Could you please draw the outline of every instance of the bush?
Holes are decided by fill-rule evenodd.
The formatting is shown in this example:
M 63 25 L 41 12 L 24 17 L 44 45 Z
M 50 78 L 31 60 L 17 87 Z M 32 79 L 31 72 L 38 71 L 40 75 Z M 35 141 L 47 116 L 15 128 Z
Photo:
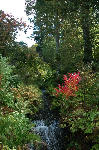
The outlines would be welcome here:
M 8 145 L 9 148 L 17 148 L 19 145 L 22 146 L 31 142 L 33 143 L 33 141 L 38 140 L 39 140 L 39 138 L 31 132 L 31 127 L 33 127 L 33 124 L 30 124 L 29 119 L 28 119 L 23 115 L 25 114 L 20 113 L 16 111 L 17 112 L 14 112 L 8 115 L 2 116 L 0 116 L 0 143 L 1 141 L 4 145 Z
M 34 140 L 39 140 L 39 137 L 37 136 L 32 132 L 31 131 L 31 127 L 34 125 L 30 123 L 29 119 L 25 117 L 25 114 L 31 110 L 32 112 L 33 110 L 33 115 L 38 110 L 41 105 L 41 95 L 42 97 L 40 90 L 35 86 L 25 86 L 21 85 L 19 86 L 15 80 L 16 79 L 14 75 L 13 77 L 13 66 L 9 65 L 7 59 L 1 56 L 0 57 L 0 105 L 0 140 L 1 146 L 2 146 L 9 149 L 15 147 L 13 148 L 18 148 L 18 146 L 24 146 L 24 145 L 32 142 L 33 144 Z
M 66 124 L 68 124 L 70 128 L 73 133 L 76 133 L 80 131 L 84 134 L 87 142 L 90 141 L 92 142 L 92 146 L 93 145 L 99 141 L 99 135 L 98 137 L 99 127 L 99 92 L 98 94 L 99 88 L 99 77 L 97 73 L 92 73 L 91 67 L 87 66 L 80 72 L 81 80 L 79 84 L 79 89 L 74 93 L 68 90 L 68 85 L 59 86 L 59 89 L 56 89 L 56 97 L 53 99 L 52 106 L 53 109 L 58 108 L 61 118 L 61 124 L 60 122 L 61 127 L 66 127 Z M 72 86 L 70 85 L 69 88 L 71 89 Z M 70 83 L 69 80 L 68 78 L 68 82 Z M 69 97 L 68 95 L 69 93 Z M 72 83 L 73 85 L 73 82 Z
M 8 64 L 7 59 L 1 56 L 0 57 L 0 103 L 3 105 L 8 105 L 10 107 L 14 107 L 13 98 L 14 98 L 13 95 L 11 91 L 10 82 L 11 84 L 12 74 L 11 76 L 12 72 L 12 68 L 14 68 Z
M 12 88 L 12 93 L 13 91 L 14 97 L 15 105 L 18 110 L 18 111 L 22 112 L 26 114 L 29 113 L 33 115 L 42 107 L 42 94 L 40 89 L 35 85 L 27 85 L 27 86 L 23 84 L 22 84 L 17 87 L 19 88 Z
M 28 49 L 27 47 L 22 47 L 21 45 L 21 47 L 17 45 L 18 47 L 10 59 L 11 63 L 13 63 L 15 65 L 14 72 L 19 75 L 19 76 L 23 83 L 28 85 L 32 83 L 34 84 L 35 83 L 39 85 L 39 86 L 43 86 L 41 85 L 52 76 L 52 72 L 51 69 L 48 64 L 45 63 L 42 59 L 43 58 L 40 58 L 38 54 L 33 48 L 34 47 L 32 47 Z

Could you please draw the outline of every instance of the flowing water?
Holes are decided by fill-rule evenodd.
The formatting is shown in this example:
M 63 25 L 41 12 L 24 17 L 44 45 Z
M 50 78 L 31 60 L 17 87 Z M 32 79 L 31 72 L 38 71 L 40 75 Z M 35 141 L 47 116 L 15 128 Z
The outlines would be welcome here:
M 61 142 L 63 132 L 61 128 L 59 127 L 59 123 L 57 119 L 56 119 L 54 115 L 50 109 L 50 105 L 47 99 L 47 96 L 45 95 L 45 91 L 43 91 L 44 107 L 39 113 L 36 118 L 38 119 L 32 122 L 35 123 L 35 128 L 34 126 L 33 130 L 36 134 L 40 135 L 41 138 L 44 143 L 46 143 L 47 150 L 63 150 L 62 141 Z M 39 150 L 43 150 L 45 149 L 41 149 Z M 31 149 L 34 150 L 36 149 Z
M 34 130 L 35 132 L 36 133 L 40 135 L 42 140 L 47 144 L 47 150 L 60 150 L 60 144 L 58 143 L 60 143 L 58 138 L 61 136 L 61 132 L 57 131 L 59 130 L 58 124 L 59 123 L 54 120 L 53 120 L 51 124 L 47 125 L 45 121 L 46 120 L 37 120 L 34 122 L 36 125 L 36 126 Z

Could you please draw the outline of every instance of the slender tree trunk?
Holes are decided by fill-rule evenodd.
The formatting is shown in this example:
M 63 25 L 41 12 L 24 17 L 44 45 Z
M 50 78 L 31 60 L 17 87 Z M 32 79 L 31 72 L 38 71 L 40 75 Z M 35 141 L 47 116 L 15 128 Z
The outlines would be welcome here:
M 59 24 L 58 13 L 58 9 L 56 10 L 55 21 L 55 34 L 56 46 L 56 55 L 59 51 Z
M 59 35 L 58 30 L 56 30 L 56 34 L 55 38 L 56 42 L 56 54 L 58 54 L 59 50 Z
M 90 29 L 90 19 L 89 12 L 90 14 L 89 6 L 87 5 L 82 5 L 82 9 L 81 7 L 82 11 L 82 17 L 81 21 L 83 33 L 84 47 L 84 58 L 83 59 L 84 63 L 91 63 L 93 59 L 92 52 L 92 39 Z
M 59 50 L 60 43 L 59 42 L 59 23 L 58 12 L 58 8 L 57 8 L 55 16 L 55 34 L 56 48 L 56 61 L 57 73 L 61 72 L 60 71 L 60 63 Z

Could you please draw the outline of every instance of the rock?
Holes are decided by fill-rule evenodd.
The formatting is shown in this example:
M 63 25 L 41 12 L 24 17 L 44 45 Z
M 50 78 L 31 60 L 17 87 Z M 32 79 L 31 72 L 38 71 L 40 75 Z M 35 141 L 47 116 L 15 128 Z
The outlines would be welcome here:
M 34 150 L 47 150 L 47 144 L 44 142 L 35 141 L 34 146 Z

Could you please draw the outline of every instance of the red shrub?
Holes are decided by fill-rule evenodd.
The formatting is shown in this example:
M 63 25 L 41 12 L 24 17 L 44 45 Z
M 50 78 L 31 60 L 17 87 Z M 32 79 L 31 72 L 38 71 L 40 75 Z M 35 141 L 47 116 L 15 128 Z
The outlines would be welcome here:
M 81 79 L 82 78 L 78 75 L 81 73 L 77 72 L 79 73 L 69 73 L 69 77 L 68 79 L 66 75 L 65 74 L 63 78 L 64 80 L 64 84 L 63 82 L 62 87 L 59 83 L 58 88 L 59 89 L 55 88 L 56 92 L 55 95 L 57 96 L 61 94 L 63 94 L 66 98 L 67 100 L 69 96 L 76 96 L 75 92 L 78 91 L 78 84 Z

